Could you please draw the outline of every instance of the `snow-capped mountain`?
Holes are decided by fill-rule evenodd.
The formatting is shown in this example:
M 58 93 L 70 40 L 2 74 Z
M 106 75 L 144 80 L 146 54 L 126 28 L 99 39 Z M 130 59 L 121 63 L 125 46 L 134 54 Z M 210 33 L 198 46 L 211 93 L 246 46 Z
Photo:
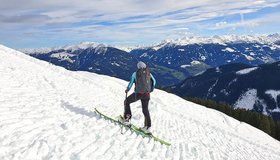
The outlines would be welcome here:
M 69 70 L 80 71 L 87 71 L 102 74 L 113 76 L 119 78 L 126 80 L 130 79 L 132 74 L 136 69 L 136 65 L 139 59 L 133 55 L 125 51 L 108 45 L 87 42 L 76 45 L 70 45 L 66 46 L 49 48 L 33 49 L 22 49 L 21 51 L 39 59 L 47 61 L 56 65 L 62 66 Z M 178 83 L 182 80 L 187 76 L 185 73 L 163 66 L 156 65 L 152 63 L 147 62 L 148 66 L 155 77 L 157 77 L 157 81 L 159 85 L 168 85 Z
M 137 49 L 142 49 L 153 48 L 154 50 L 158 50 L 158 49 L 170 44 L 179 45 L 181 46 L 193 44 L 221 44 L 225 45 L 228 43 L 241 43 L 245 42 L 250 43 L 254 43 L 269 44 L 276 43 L 280 41 L 280 36 L 279 32 L 274 34 L 262 35 L 236 35 L 210 36 L 206 37 L 198 36 L 193 36 L 185 37 L 177 39 L 168 39 L 161 42 L 160 43 L 148 46 L 139 46 L 134 48 Z
M 135 63 L 137 63 L 136 59 L 131 55 L 127 54 L 127 52 L 118 49 L 102 44 L 86 42 L 87 43 L 83 43 L 76 45 L 69 45 L 61 47 L 57 47 L 46 49 L 41 53 L 41 49 L 29 50 L 22 50 L 30 55 L 39 59 L 47 61 L 57 65 L 65 67 L 67 69 L 77 71 L 79 70 L 105 74 L 108 75 L 113 76 L 124 79 L 129 79 L 131 75 L 127 73 L 133 73 L 133 69 L 135 69 Z
M 107 46 L 107 45 L 95 43 L 96 42 L 81 42 L 80 44 L 74 45 L 70 45 L 60 46 L 48 48 L 38 48 L 32 49 L 28 48 L 24 49 L 20 49 L 20 51 L 21 51 L 28 54 L 40 54 L 40 53 L 42 54 L 52 52 L 52 51 L 65 50 L 69 52 L 73 52 L 77 50 L 81 50 L 89 48 L 95 48 L 99 46 L 99 47 L 103 47 Z
M 111 77 L 87 72 L 73 72 L 33 58 L 22 53 L 0 45 L 0 72 L 1 76 L 0 83 L 0 111 L 0 127 L 1 131 L 0 138 L 0 159 L 90 159 L 167 159 L 228 159 L 245 160 L 249 159 L 256 160 L 278 160 L 280 156 L 279 148 L 280 143 L 263 132 L 246 124 L 229 117 L 222 113 L 184 100 L 174 95 L 158 90 L 151 94 L 151 99 L 149 108 L 152 120 L 152 132 L 170 142 L 171 146 L 166 146 L 147 138 L 142 137 L 129 130 L 124 130 L 124 134 L 121 134 L 121 127 L 103 119 L 93 111 L 94 106 L 111 117 L 115 117 L 123 112 L 124 91 L 128 82 Z M 132 105 L 133 117 L 131 122 L 140 127 L 143 123 L 143 116 L 139 101 Z
M 175 94 L 185 97 L 197 97 L 216 100 L 226 102 L 238 108 L 243 108 L 260 112 L 272 116 L 276 119 L 280 120 L 280 84 L 279 86 L 280 78 L 280 62 L 276 62 L 271 64 L 265 64 L 257 66 L 252 66 L 244 64 L 230 64 L 214 68 L 209 69 L 203 73 L 194 77 L 190 77 L 185 80 L 179 84 L 170 88 Z
M 59 65 L 71 70 L 81 70 L 113 76 L 127 80 L 128 80 L 135 69 L 135 64 L 139 60 L 145 61 L 149 66 L 156 77 L 161 86 L 167 86 L 176 84 L 188 77 L 202 72 L 209 68 L 232 63 L 241 63 L 255 65 L 274 62 L 280 60 L 280 34 L 274 34 L 272 35 L 250 36 L 236 36 L 232 35 L 224 36 L 200 37 L 190 37 L 174 40 L 167 40 L 155 45 L 144 47 L 119 47 L 87 42 L 76 45 L 71 45 L 60 47 L 38 49 L 36 50 L 21 50 L 24 52 L 29 54 L 34 57 Z
M 45 48 L 23 48 L 18 50 L 20 51 L 28 54 L 41 53 L 48 53 L 52 51 L 63 50 L 71 51 L 87 49 L 88 48 L 95 48 L 99 46 L 100 47 L 110 47 L 119 49 L 124 51 L 129 52 L 134 49 L 140 47 L 134 46 L 126 46 L 114 45 L 102 44 L 94 42 L 80 42 L 82 43 L 71 45 L 60 46 Z
M 137 55 L 141 60 L 148 61 L 152 63 L 162 65 L 179 70 L 184 70 L 189 73 L 188 69 L 184 69 L 184 66 L 191 65 L 193 61 L 197 61 L 202 64 L 214 67 L 226 64 L 233 63 L 243 63 L 248 64 L 255 65 L 274 62 L 280 60 L 280 45 L 279 47 L 280 35 L 275 33 L 274 35 L 252 36 L 235 36 L 231 35 L 227 36 L 199 37 L 188 37 L 183 39 L 173 40 L 169 40 L 154 46 L 140 48 L 132 50 L 131 53 Z

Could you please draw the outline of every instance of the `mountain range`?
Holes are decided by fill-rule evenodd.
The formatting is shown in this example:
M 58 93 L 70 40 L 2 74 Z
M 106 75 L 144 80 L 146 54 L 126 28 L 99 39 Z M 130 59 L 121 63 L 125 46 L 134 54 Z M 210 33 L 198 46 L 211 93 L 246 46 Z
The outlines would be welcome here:
M 229 64 L 214 68 L 208 69 L 203 73 L 199 75 L 188 78 L 176 85 L 167 88 L 172 92 L 182 97 L 196 97 L 215 100 L 216 101 L 222 101 L 232 105 L 236 108 L 244 108 L 250 110 L 256 111 L 273 117 L 277 120 L 280 120 L 280 62 L 274 62 L 276 63 L 257 65 L 259 66 L 252 66 L 245 64 Z
M 137 62 L 141 60 L 147 63 L 156 80 L 159 87 L 172 86 L 168 89 L 178 95 L 184 97 L 197 97 L 211 99 L 218 101 L 223 101 L 237 107 L 257 111 L 272 116 L 276 119 L 280 119 L 279 110 L 279 96 L 280 88 L 277 82 L 279 82 L 279 68 L 276 62 L 280 60 L 280 34 L 276 34 L 256 36 L 235 36 L 231 35 L 227 36 L 199 37 L 187 37 L 182 39 L 172 40 L 166 40 L 160 43 L 149 46 L 123 47 L 113 46 L 89 42 L 84 42 L 77 45 L 70 45 L 50 48 L 28 49 L 22 49 L 23 52 L 34 57 L 38 58 L 74 71 L 87 71 L 112 76 L 126 80 L 130 79 L 131 75 L 136 69 Z M 251 71 L 250 74 L 241 74 L 243 69 Z
M 280 60 L 280 36 L 277 32 L 276 34 L 256 36 L 236 36 L 232 35 L 226 36 L 200 37 L 187 37 L 182 39 L 172 40 L 166 40 L 158 44 L 149 46 L 127 47 L 120 47 L 94 43 L 90 42 L 86 42 L 76 45 L 69 45 L 61 47 L 33 49 L 22 49 L 20 50 L 32 56 L 72 70 L 79 70 L 86 71 L 108 75 L 128 80 L 136 68 L 137 61 L 141 60 L 148 64 L 152 73 L 156 76 L 159 86 L 169 86 L 179 83 L 189 76 L 193 76 L 202 72 L 209 68 L 234 63 L 242 63 L 252 65 L 256 65 L 275 62 Z

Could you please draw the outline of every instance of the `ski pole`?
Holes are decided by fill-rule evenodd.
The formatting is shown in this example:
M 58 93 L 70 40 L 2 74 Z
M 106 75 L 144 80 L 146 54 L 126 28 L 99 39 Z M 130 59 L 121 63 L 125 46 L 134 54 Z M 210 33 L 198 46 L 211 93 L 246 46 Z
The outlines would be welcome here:
M 126 105 L 127 95 L 127 91 L 126 94 L 124 104 L 124 108 Z
M 124 112 L 125 110 L 127 97 L 127 91 L 126 94 L 124 102 Z M 123 126 L 121 126 L 121 134 L 125 134 L 123 132 Z M 122 116 L 125 117 L 125 115 Z

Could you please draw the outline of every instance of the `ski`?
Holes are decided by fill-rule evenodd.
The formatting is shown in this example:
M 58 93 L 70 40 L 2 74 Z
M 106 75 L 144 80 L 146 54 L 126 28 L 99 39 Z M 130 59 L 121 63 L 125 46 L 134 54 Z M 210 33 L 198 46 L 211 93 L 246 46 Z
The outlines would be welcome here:
M 138 127 L 132 124 L 128 125 L 122 123 L 121 121 L 117 120 L 114 119 L 108 116 L 107 116 L 99 111 L 97 110 L 99 109 L 95 108 L 95 112 L 105 119 L 110 120 L 112 122 L 116 123 L 125 127 L 143 136 L 144 137 L 146 137 L 151 138 L 160 143 L 165 145 L 170 146 L 171 144 L 153 135 L 154 134 L 147 133 L 142 130 Z

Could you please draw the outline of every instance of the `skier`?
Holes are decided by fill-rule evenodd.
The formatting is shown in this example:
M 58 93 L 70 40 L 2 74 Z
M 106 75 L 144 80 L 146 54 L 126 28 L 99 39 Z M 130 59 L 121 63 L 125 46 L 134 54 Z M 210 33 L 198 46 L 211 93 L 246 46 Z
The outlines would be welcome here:
M 141 129 L 147 133 L 152 133 L 150 132 L 151 122 L 150 115 L 149 113 L 148 106 L 150 98 L 150 94 L 154 89 L 156 84 L 156 80 L 150 72 L 145 63 L 141 61 L 137 62 L 137 66 L 138 70 L 132 74 L 132 77 L 125 91 L 126 95 L 131 88 L 134 82 L 135 84 L 135 88 L 134 93 L 128 96 L 124 102 L 125 106 L 124 113 L 124 123 L 128 125 L 132 115 L 131 113 L 130 104 L 139 100 L 141 100 L 142 106 L 142 111 L 145 117 L 144 125 Z

